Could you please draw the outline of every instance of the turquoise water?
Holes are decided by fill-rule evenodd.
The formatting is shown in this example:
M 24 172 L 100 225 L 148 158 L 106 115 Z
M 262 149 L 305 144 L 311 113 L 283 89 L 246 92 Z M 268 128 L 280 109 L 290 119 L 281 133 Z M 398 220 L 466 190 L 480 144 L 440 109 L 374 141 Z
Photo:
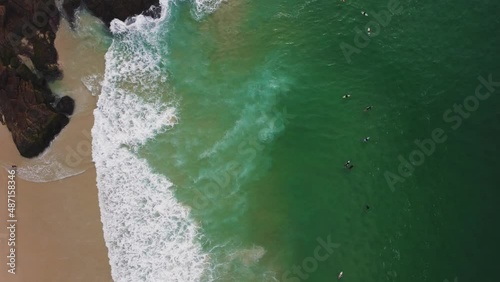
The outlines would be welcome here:
M 401 1 L 395 14 L 387 11 L 388 1 L 378 0 L 365 4 L 361 1 L 274 1 L 254 0 L 223 3 L 212 13 L 195 16 L 193 3 L 179 2 L 168 7 L 169 15 L 153 29 L 132 36 L 116 35 L 112 50 L 125 54 L 122 59 L 141 64 L 134 56 L 144 55 L 151 64 L 132 81 L 119 80 L 121 87 L 149 101 L 160 101 L 165 107 L 141 109 L 162 116 L 156 120 L 145 112 L 144 140 L 122 142 L 137 156 L 146 161 L 154 173 L 169 180 L 177 200 L 190 210 L 190 218 L 198 228 L 195 240 L 206 257 L 201 281 L 334 281 L 342 270 L 346 281 L 492 281 L 496 276 L 499 231 L 495 201 L 498 196 L 498 151 L 500 122 L 499 101 L 496 91 L 478 105 L 456 130 L 451 115 L 444 119 L 443 114 L 475 93 L 479 76 L 500 82 L 498 19 L 499 4 L 492 1 L 440 1 Z M 407 159 L 417 147 L 415 140 L 429 139 L 436 128 L 441 128 L 446 139 L 411 172 L 392 185 L 386 179 L 387 172 L 398 174 L 399 155 Z M 381 26 L 378 35 L 373 15 L 391 14 L 390 22 Z M 333 246 L 319 260 L 316 250 L 329 241 Z M 357 27 L 369 41 L 362 46 L 356 43 Z M 347 59 L 341 47 L 347 44 L 358 50 Z M 140 188 L 157 190 L 156 181 L 148 179 Z M 355 167 L 349 172 L 342 165 L 350 159 Z M 172 125 L 166 130 L 153 128 L 155 123 Z M 175 107 L 175 117 L 162 115 Z M 106 164 L 96 167 L 105 175 Z M 351 99 L 341 99 L 346 92 L 351 94 Z M 370 112 L 362 111 L 369 105 L 374 106 Z M 120 76 L 132 75 L 126 70 Z M 136 162 L 128 159 L 122 165 Z

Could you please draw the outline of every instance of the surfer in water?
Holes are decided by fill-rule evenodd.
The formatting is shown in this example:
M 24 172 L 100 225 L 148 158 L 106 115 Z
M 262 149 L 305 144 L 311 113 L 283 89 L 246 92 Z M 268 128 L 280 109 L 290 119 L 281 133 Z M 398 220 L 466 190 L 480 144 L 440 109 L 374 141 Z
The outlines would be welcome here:
M 365 16 L 369 16 L 368 15 L 365 11 L 361 11 L 361 14 Z
M 349 94 L 344 95 L 342 98 L 345 99 L 349 98 L 352 96 Z
M 350 171 L 354 166 L 355 165 L 352 165 L 350 160 L 348 160 L 344 165 L 344 167 Z
M 370 137 L 367 137 L 363 139 L 363 142 L 368 142 L 370 139 Z
M 364 110 L 365 112 L 369 111 L 374 107 L 370 105 L 371 106 L 366 107 Z

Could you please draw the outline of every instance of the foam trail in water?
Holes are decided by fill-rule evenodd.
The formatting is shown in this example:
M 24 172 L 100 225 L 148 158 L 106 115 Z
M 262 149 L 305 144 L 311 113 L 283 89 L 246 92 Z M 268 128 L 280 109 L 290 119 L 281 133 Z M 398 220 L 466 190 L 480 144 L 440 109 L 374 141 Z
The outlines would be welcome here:
M 194 1 L 195 5 L 195 14 L 197 18 L 200 18 L 207 14 L 212 13 L 217 10 L 222 3 L 226 1 L 224 0 L 196 0 Z
M 18 166 L 18 177 L 31 182 L 50 182 L 60 180 L 81 174 L 85 172 L 86 168 L 81 167 L 77 167 L 73 168 L 68 166 L 61 162 L 59 158 L 53 155 L 51 151 L 47 151 L 51 153 L 46 152 L 41 156 L 40 156 L 26 164 Z
M 16 162 L 17 168 L 17 177 L 30 182 L 50 182 L 60 180 L 78 175 L 84 173 L 91 166 L 85 164 L 81 165 L 68 164 L 67 159 L 67 151 L 64 153 L 58 150 L 54 150 L 53 145 L 52 145 L 40 155 L 32 159 L 23 158 L 20 162 Z M 11 159 L 10 161 L 0 160 L 0 168 L 10 169 L 13 164 Z
M 126 23 L 116 20 L 111 23 L 111 31 L 115 34 L 115 38 L 106 56 L 106 71 L 98 106 L 94 113 L 95 123 L 92 130 L 93 142 L 93 158 L 96 164 L 102 222 L 112 270 L 112 276 L 115 282 L 130 281 L 136 282 L 145 281 L 199 281 L 206 270 L 208 262 L 208 255 L 204 253 L 198 240 L 198 226 L 190 217 L 190 209 L 182 205 L 175 199 L 172 189 L 172 185 L 165 176 L 153 172 L 146 161 L 137 157 L 136 149 L 160 132 L 175 124 L 175 108 L 161 104 L 153 99 L 140 97 L 145 94 L 152 95 L 159 93 L 165 73 L 160 69 L 161 53 L 157 37 L 168 15 L 168 1 L 161 1 L 163 15 L 157 20 L 141 16 L 136 17 Z

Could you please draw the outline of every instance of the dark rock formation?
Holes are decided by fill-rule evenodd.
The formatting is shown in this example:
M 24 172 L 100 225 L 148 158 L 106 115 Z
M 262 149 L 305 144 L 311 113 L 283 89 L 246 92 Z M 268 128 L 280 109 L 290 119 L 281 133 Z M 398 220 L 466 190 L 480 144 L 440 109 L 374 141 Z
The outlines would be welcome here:
M 55 4 L 55 0 L 0 0 L 0 122 L 7 126 L 21 155 L 25 157 L 33 157 L 40 154 L 69 121 L 69 116 L 74 112 L 74 101 L 69 97 L 63 97 L 56 102 L 56 98 L 48 87 L 48 82 L 61 77 L 62 73 L 57 62 L 58 57 L 54 42 L 61 15 Z M 115 18 L 123 20 L 149 9 L 146 13 L 151 16 L 157 15 L 160 10 L 150 9 L 152 5 L 158 6 L 160 0 L 65 0 L 63 4 L 64 9 L 70 18 L 74 17 L 74 10 L 83 4 L 95 15 L 100 18 L 108 25 Z
M 42 85 L 19 76 L 18 71 L 0 64 L 0 112 L 2 113 L 5 123 L 12 134 L 14 141 L 21 155 L 25 157 L 34 157 L 41 153 L 50 143 L 53 139 L 69 121 L 68 117 L 52 108 L 49 103 L 53 98 L 52 94 L 43 80 L 41 81 Z M 23 64 L 18 68 L 23 68 Z
M 55 109 L 57 110 L 55 111 L 68 115 L 72 115 L 74 110 L 75 104 L 74 100 L 71 98 L 67 96 L 64 96 L 58 101 Z
M 112 20 L 116 18 L 122 20 L 122 21 L 131 16 L 140 14 L 153 6 L 159 7 L 159 0 L 137 0 L 133 1 L 115 0 L 64 0 L 63 7 L 70 20 L 73 21 L 74 17 L 74 10 L 84 4 L 93 14 L 101 19 L 108 27 Z M 157 15 L 154 8 L 148 13 L 149 16 L 153 16 Z
M 59 13 L 53 0 L 0 0 L 0 114 L 7 127 L 12 134 L 14 141 L 21 155 L 25 157 L 33 157 L 40 154 L 69 121 L 67 106 L 63 107 L 64 111 L 58 111 L 51 104 L 55 102 L 55 98 L 48 86 L 47 81 L 54 80 L 62 75 L 57 63 L 57 52 L 54 46 L 55 35 L 60 18 Z M 64 103 L 69 105 L 72 99 L 67 96 Z

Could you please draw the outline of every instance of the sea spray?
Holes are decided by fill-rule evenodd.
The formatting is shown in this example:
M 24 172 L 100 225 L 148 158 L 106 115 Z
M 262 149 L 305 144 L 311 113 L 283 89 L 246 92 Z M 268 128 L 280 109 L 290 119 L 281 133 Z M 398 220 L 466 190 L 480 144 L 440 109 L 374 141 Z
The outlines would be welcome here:
M 176 111 L 174 107 L 160 103 L 155 95 L 161 92 L 160 88 L 166 74 L 160 69 L 161 53 L 157 37 L 162 32 L 169 10 L 169 1 L 161 1 L 162 13 L 159 19 L 138 16 L 126 23 L 116 20 L 111 23 L 111 30 L 115 37 L 106 57 L 106 72 L 95 115 L 95 123 L 92 130 L 93 142 L 93 159 L 96 165 L 101 217 L 114 281 L 199 281 L 206 269 L 209 261 L 208 255 L 202 252 L 197 225 L 190 217 L 190 209 L 184 206 L 175 199 L 172 189 L 172 183 L 164 176 L 153 172 L 147 162 L 136 155 L 137 149 L 157 134 L 173 126 L 176 121 Z

